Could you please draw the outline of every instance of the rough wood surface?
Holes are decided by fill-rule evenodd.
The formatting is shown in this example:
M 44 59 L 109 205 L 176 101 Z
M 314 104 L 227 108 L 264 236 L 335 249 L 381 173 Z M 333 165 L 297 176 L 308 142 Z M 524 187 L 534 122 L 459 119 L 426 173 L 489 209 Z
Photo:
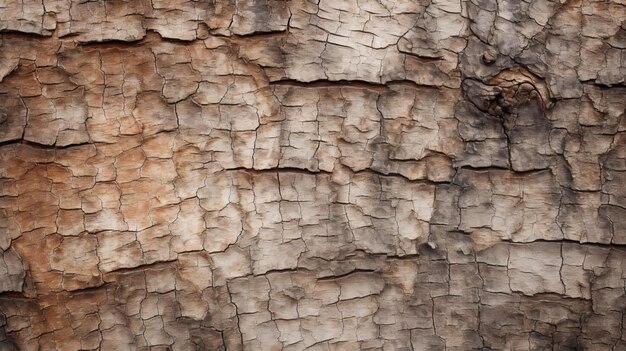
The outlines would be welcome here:
M 626 3 L 622 0 L 395 0 L 223 0 L 215 1 L 159 0 L 0 0 L 0 350 L 626 350 Z

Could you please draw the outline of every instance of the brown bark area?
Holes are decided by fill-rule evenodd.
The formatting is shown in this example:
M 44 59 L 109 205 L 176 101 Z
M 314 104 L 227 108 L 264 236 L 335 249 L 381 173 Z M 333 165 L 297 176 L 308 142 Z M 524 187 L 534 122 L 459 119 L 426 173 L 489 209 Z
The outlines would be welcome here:
M 412 1 L 361 0 L 133 1 L 0 1 L 0 350 L 626 350 L 625 320 L 626 294 L 626 65 L 626 6 L 621 0 L 517 1 L 512 0 Z

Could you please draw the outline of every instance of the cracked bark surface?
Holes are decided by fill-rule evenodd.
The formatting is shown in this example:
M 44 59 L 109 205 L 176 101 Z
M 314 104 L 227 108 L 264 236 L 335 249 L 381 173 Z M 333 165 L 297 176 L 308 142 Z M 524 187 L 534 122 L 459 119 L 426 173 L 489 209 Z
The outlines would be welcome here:
M 0 0 L 0 350 L 626 350 L 626 65 L 626 4 L 621 0 L 514 1 L 510 0 L 352 0 L 138 1 Z

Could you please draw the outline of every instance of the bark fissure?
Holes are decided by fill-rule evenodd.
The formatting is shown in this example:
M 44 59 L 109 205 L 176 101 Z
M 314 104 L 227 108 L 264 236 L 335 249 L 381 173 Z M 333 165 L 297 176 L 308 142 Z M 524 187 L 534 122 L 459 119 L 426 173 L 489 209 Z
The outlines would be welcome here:
M 626 238 L 626 120 L 624 49 L 626 7 L 616 1 L 419 1 L 387 3 L 383 1 L 94 1 L 4 1 L 0 15 L 0 344 L 2 350 L 493 350 L 615 350 L 625 348 L 624 333 Z

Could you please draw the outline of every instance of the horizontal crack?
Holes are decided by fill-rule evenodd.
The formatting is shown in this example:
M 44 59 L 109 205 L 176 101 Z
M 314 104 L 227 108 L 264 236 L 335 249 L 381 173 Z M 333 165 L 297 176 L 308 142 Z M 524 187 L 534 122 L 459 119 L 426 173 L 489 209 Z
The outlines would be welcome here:
M 553 240 L 547 239 L 537 239 L 530 241 L 525 242 L 521 242 L 513 241 L 509 239 L 501 239 L 501 242 L 511 244 L 520 244 L 525 245 L 523 244 L 546 243 L 569 243 L 578 245 L 589 246 L 594 246 L 608 248 L 626 248 L 626 244 L 612 243 L 585 242 L 580 241 L 572 239 L 568 239 L 564 238 L 564 239 Z
M 276 37 L 281 37 L 286 36 L 289 32 L 285 29 L 286 30 L 264 31 L 260 31 L 244 34 L 233 34 L 229 36 L 224 35 L 210 34 L 215 37 L 221 37 L 234 40 L 241 39 L 248 39 L 252 38 L 261 40 Z
M 0 142 L 0 148 L 5 146 L 14 145 L 24 145 L 40 149 L 48 149 L 53 150 L 66 149 L 88 145 L 95 145 L 95 143 L 89 142 L 78 143 L 59 146 L 60 145 L 50 145 L 36 142 L 23 139 L 15 139 L 17 140 L 12 140 Z
M 464 166 L 453 168 L 458 171 L 462 170 L 477 171 L 475 172 L 486 171 L 496 170 L 503 171 L 508 171 L 513 173 L 517 175 L 529 175 L 541 173 L 546 172 L 551 172 L 553 171 L 549 168 L 536 169 L 521 171 L 519 171 L 511 168 L 498 166 L 476 167 L 464 165 Z
M 342 278 L 358 273 L 372 273 L 376 272 L 375 270 L 365 269 L 355 269 L 353 270 L 343 274 L 338 275 L 322 276 L 317 278 L 318 281 L 322 281 L 333 280 Z
M 12 300 L 17 299 L 31 299 L 22 292 L 10 291 L 2 291 L 4 292 L 0 292 L 0 299 L 8 299 Z
M 310 81 L 303 81 L 292 79 L 283 79 L 270 82 L 270 85 L 279 86 L 290 86 L 308 88 L 357 88 L 378 91 L 387 91 L 391 86 L 398 85 L 416 88 L 439 89 L 439 87 L 434 85 L 422 85 L 410 80 L 392 80 L 381 83 L 372 82 L 361 80 L 326 80 L 326 79 Z
M 134 267 L 126 267 L 120 268 L 104 273 L 105 278 L 113 275 L 131 273 L 145 270 L 150 269 L 156 269 L 169 267 L 172 264 L 177 262 L 176 258 L 175 260 L 163 261 L 159 261 L 148 264 L 145 264 Z
M 88 294 L 90 293 L 99 291 L 108 287 L 110 283 L 106 283 L 100 284 L 96 286 L 74 289 L 75 290 L 68 290 L 70 296 L 81 294 Z
M 4 29 L 0 29 L 0 37 L 6 37 L 10 36 L 17 37 L 27 37 L 39 39 L 48 39 L 52 37 L 52 32 L 49 33 L 51 34 L 42 34 L 34 32 L 25 32 L 16 30 Z
M 224 171 L 244 171 L 254 173 L 280 173 L 278 172 L 294 173 L 310 175 L 331 175 L 334 173 L 332 172 L 321 170 L 312 170 L 303 168 L 289 167 L 279 167 L 275 168 L 261 169 L 242 167 L 235 167 L 231 168 L 225 168 Z M 450 182 L 445 181 L 439 182 L 426 179 L 412 179 L 398 173 L 388 172 L 383 172 L 367 168 L 359 171 L 350 170 L 354 175 L 363 174 L 369 174 L 382 177 L 387 177 L 400 178 L 408 182 L 428 184 L 436 185 L 441 184 L 450 184 Z

